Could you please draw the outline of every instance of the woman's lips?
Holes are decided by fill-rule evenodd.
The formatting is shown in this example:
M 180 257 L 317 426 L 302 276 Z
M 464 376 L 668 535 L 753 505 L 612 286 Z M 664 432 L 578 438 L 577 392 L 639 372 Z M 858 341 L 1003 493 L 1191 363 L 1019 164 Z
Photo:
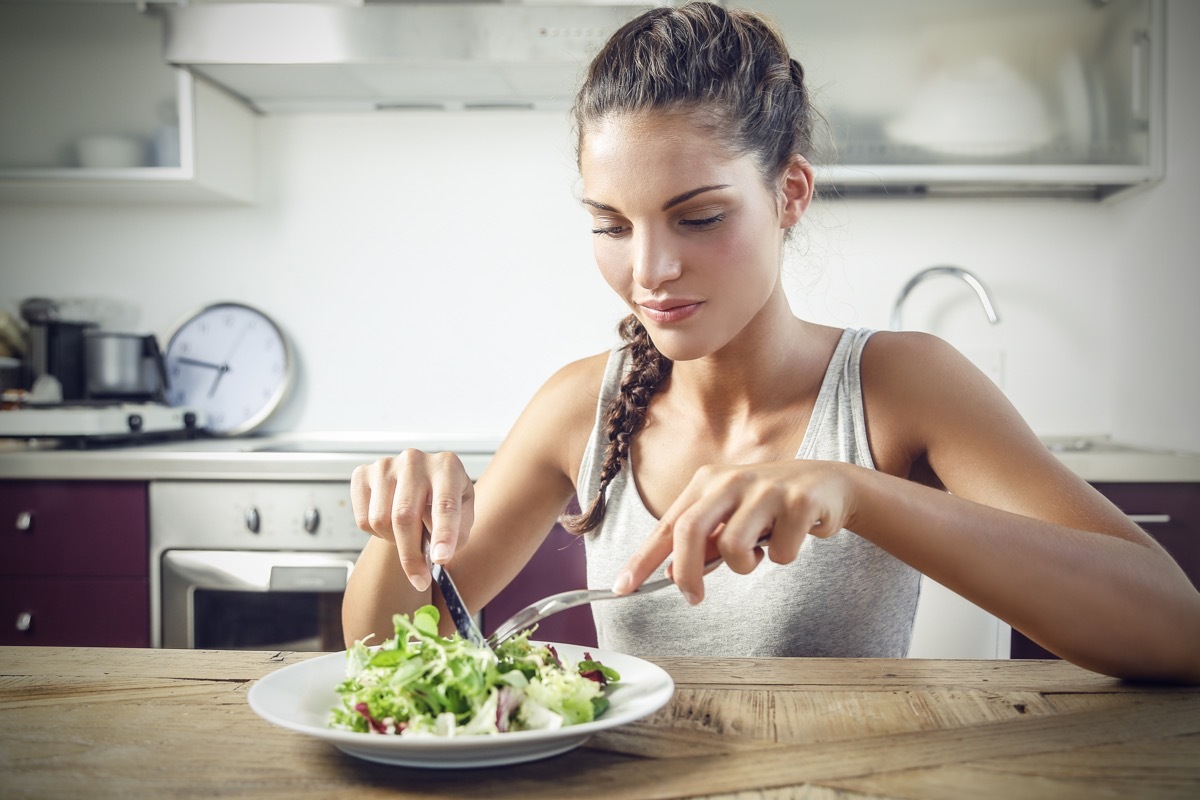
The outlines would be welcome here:
M 657 323 L 673 323 L 681 321 L 690 317 L 697 312 L 702 304 L 701 300 L 694 302 L 685 302 L 645 303 L 639 304 L 648 319 Z

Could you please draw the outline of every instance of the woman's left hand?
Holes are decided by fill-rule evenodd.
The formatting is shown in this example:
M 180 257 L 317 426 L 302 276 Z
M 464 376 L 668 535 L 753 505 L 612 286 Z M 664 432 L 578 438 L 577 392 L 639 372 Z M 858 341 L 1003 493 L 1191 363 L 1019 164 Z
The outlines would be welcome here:
M 710 465 L 699 469 L 640 548 L 626 564 L 614 583 L 614 591 L 622 595 L 635 589 L 670 555 L 675 556 L 667 571 L 690 604 L 698 604 L 704 597 L 703 573 L 706 561 L 719 554 L 734 572 L 748 575 L 764 557 L 757 540 L 769 535 L 769 558 L 779 564 L 794 561 L 807 534 L 825 538 L 842 529 L 853 516 L 852 471 L 858 468 L 837 462 L 795 460 L 761 464 L 724 466 Z

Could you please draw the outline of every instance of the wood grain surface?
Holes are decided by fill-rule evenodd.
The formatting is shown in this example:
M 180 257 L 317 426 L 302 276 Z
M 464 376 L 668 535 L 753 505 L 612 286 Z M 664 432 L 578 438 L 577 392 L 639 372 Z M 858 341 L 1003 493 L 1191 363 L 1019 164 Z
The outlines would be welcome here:
M 63 648 L 0 648 L 0 797 L 242 797 L 251 798 L 382 797 L 657 798 L 702 797 L 738 800 L 790 798 L 1135 797 L 1200 797 L 1200 688 L 1139 685 L 1098 676 L 1063 662 L 800 659 L 655 659 L 676 681 L 676 694 L 665 708 L 638 722 L 598 734 L 579 750 L 538 762 L 490 769 L 424 770 L 373 764 L 347 756 L 324 742 L 270 725 L 252 713 L 245 694 L 256 679 L 314 654 L 252 652 Z

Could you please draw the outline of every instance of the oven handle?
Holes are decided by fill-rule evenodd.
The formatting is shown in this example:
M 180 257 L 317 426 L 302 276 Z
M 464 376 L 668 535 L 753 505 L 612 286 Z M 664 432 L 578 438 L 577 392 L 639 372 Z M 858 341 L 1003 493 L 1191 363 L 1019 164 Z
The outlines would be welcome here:
M 340 553 L 180 550 L 168 550 L 162 554 L 164 582 L 194 588 L 240 591 L 276 591 L 339 592 L 344 590 L 358 553 L 350 552 Z

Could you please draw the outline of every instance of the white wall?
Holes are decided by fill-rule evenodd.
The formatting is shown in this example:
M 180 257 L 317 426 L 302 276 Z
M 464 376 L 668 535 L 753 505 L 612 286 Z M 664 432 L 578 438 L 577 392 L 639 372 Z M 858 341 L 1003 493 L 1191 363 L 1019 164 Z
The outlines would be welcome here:
M 572 146 L 565 116 L 550 112 L 411 113 L 264 117 L 259 125 L 260 200 L 250 208 L 0 206 L 0 307 L 12 312 L 26 296 L 126 296 L 141 307 L 140 327 L 166 337 L 183 315 L 215 300 L 235 299 L 262 307 L 287 329 L 301 358 L 300 380 L 294 398 L 272 426 L 276 430 L 383 430 L 501 436 L 538 385 L 561 363 L 609 347 L 622 309 L 594 271 L 586 217 L 576 205 Z M 924 284 L 906 307 L 905 325 L 938 333 L 981 361 L 1003 354 L 1005 391 L 1041 434 L 1112 433 L 1131 441 L 1200 450 L 1200 380 L 1195 361 L 1198 235 L 1195 220 L 1200 193 L 1194 143 L 1200 140 L 1200 103 L 1194 93 L 1200 10 L 1195 3 L 1171 0 L 1167 182 L 1114 204 L 1061 201 L 913 200 L 824 202 L 811 214 L 788 262 L 789 293 L 803 316 L 835 324 L 887 327 L 893 297 L 912 272 L 935 263 L 956 263 L 980 274 L 996 296 L 1003 324 L 989 326 L 969 289 L 949 279 Z
M 1129 199 L 1116 218 L 1115 247 L 1119 267 L 1114 281 L 1114 316 L 1123 320 L 1120 337 L 1114 342 L 1113 432 L 1118 438 L 1159 446 L 1200 450 L 1200 211 L 1200 103 L 1196 85 L 1200 74 L 1200 3 L 1177 0 L 1168 5 L 1167 126 L 1168 169 L 1166 179 L 1152 191 Z

